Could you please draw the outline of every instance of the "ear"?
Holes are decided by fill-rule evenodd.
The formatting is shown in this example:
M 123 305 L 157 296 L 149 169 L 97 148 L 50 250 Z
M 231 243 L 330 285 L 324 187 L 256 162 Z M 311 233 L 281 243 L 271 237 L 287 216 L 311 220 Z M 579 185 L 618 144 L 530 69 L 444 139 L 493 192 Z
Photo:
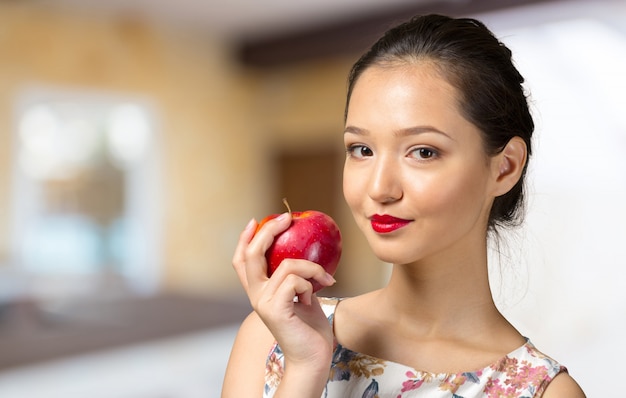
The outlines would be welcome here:
M 519 180 L 526 163 L 527 155 L 527 148 L 526 144 L 522 138 L 516 136 L 511 139 L 500 153 L 493 157 L 492 162 L 492 167 L 494 178 L 494 195 L 497 197 L 505 194 L 511 190 Z

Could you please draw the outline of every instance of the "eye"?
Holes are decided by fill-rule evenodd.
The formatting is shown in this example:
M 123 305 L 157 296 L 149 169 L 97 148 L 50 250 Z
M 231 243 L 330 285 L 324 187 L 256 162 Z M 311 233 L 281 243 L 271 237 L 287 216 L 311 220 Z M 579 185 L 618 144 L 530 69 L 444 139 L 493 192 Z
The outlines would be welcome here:
M 412 150 L 410 154 L 411 154 L 411 156 L 421 160 L 427 160 L 435 158 L 439 155 L 437 151 L 434 149 L 426 147 L 420 147 Z
M 347 152 L 348 156 L 355 158 L 362 158 L 369 157 L 373 155 L 373 151 L 368 147 L 364 145 L 359 144 L 355 144 L 347 147 Z

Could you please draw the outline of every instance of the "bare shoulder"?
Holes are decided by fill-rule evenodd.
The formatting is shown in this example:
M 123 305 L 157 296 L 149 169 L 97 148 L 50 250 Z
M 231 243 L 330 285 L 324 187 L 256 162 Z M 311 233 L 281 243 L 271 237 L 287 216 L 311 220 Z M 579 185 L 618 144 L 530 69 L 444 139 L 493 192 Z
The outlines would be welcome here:
M 377 297 L 378 291 L 372 291 L 366 293 L 341 299 L 341 306 L 344 311 L 348 311 L 357 313 L 363 311 L 361 312 L 369 313 L 368 309 L 377 302 Z
M 366 338 L 366 336 L 378 335 L 379 326 L 390 327 L 380 316 L 388 313 L 377 308 L 377 304 L 381 301 L 377 300 L 376 292 L 369 292 L 364 294 L 343 298 L 337 306 L 333 323 L 334 333 L 337 340 L 344 346 L 353 349 L 365 349 L 360 346 Z
M 274 342 L 274 338 L 265 325 L 255 312 L 251 312 L 242 323 L 236 337 L 230 356 L 224 380 L 221 398 L 251 396 L 261 396 L 263 390 L 266 358 Z
M 543 398 L 586 398 L 586 395 L 576 381 L 566 372 L 563 372 L 558 375 L 550 382 L 543 395 Z

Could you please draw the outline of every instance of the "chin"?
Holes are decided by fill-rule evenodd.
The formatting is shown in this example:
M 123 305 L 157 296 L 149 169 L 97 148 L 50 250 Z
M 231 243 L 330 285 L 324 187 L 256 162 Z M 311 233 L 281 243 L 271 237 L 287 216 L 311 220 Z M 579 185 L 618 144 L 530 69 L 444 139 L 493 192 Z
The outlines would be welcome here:
M 407 252 L 405 245 L 381 244 L 377 243 L 378 244 L 370 244 L 371 247 L 376 257 L 383 262 L 393 264 L 404 264 L 413 263 L 419 260 L 420 256 L 413 250 L 412 252 Z
M 381 261 L 385 263 L 396 265 L 401 265 L 413 263 L 416 261 L 414 260 L 413 260 L 396 256 L 383 256 L 377 255 L 376 257 Z

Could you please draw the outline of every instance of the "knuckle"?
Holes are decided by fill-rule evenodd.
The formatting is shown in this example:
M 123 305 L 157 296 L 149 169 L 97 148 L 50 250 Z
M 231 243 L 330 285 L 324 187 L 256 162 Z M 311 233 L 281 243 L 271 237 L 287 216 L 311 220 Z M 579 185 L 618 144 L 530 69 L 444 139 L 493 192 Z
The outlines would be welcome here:
M 295 291 L 301 292 L 313 287 L 312 284 L 306 279 L 298 275 L 294 274 L 289 274 L 285 279 L 285 284 Z
M 231 261 L 232 265 L 236 268 L 240 266 L 244 263 L 244 261 L 240 253 L 238 253 L 234 255 Z
M 243 252 L 244 259 L 247 259 L 256 256 L 258 253 L 258 249 L 253 245 L 248 245 Z
M 291 273 L 287 275 L 284 280 L 285 283 L 290 285 L 294 285 L 297 283 L 298 283 L 301 278 L 298 275 Z
M 283 268 L 286 270 L 293 270 L 296 266 L 296 260 L 294 259 L 288 258 L 281 260 L 280 267 L 278 268 Z

